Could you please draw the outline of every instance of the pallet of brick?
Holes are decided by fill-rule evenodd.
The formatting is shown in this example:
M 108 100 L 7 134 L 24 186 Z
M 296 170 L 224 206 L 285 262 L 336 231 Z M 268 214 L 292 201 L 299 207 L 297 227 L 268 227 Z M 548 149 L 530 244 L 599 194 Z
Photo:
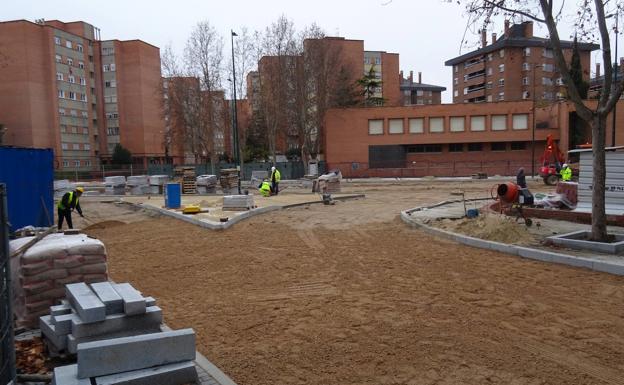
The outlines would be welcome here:
M 149 182 L 149 177 L 146 175 L 139 175 L 137 176 L 129 176 L 127 179 L 126 184 L 129 188 L 131 195 L 141 195 L 146 194 L 150 191 Z
M 181 185 L 183 194 L 196 194 L 197 192 L 196 178 L 195 167 L 175 167 L 174 171 L 176 179 L 180 180 Z
M 254 201 L 252 195 L 227 195 L 223 197 L 223 210 L 226 211 L 249 210 L 254 208 Z
M 214 194 L 216 191 L 217 179 L 217 175 L 201 175 L 196 177 L 197 191 L 198 194 Z
M 38 317 L 48 313 L 48 308 L 65 297 L 65 285 L 85 281 L 89 283 L 107 281 L 107 262 L 106 249 L 101 241 L 83 234 L 77 234 L 67 235 L 63 233 L 49 234 L 20 255 L 16 255 L 11 258 L 11 270 L 14 305 L 13 309 L 19 326 L 28 327 L 35 327 L 38 323 Z M 10 241 L 11 254 L 30 241 L 34 237 L 25 237 Z
M 105 194 L 110 195 L 124 195 L 126 186 L 126 180 L 125 176 L 110 176 L 105 178 L 104 182 L 105 186 Z
M 79 344 L 107 339 L 139 335 L 160 331 L 162 320 L 162 311 L 151 297 L 144 297 L 128 283 L 116 284 L 106 281 L 89 285 L 83 282 L 72 284 L 66 286 L 66 299 L 62 301 L 61 305 L 51 306 L 48 314 L 39 318 L 39 326 L 51 353 L 57 354 L 75 354 Z
M 73 191 L 76 187 L 76 185 L 68 180 L 55 180 L 53 184 L 54 192 L 54 197 L 58 199 L 62 198 L 65 193 Z
M 78 347 L 76 364 L 59 367 L 54 369 L 53 384 L 59 385 L 63 384 L 134 385 L 180 385 L 190 383 L 200 383 L 193 361 L 195 357 L 195 332 L 191 329 L 179 330 L 162 332 L 83 343 Z
M 167 175 L 151 175 L 153 176 L 149 176 L 149 193 L 152 194 L 163 194 L 164 187 L 169 180 L 169 176 Z
M 236 169 L 221 169 L 220 172 L 219 182 L 224 194 L 236 194 L 238 191 L 238 181 L 239 183 L 238 170 Z

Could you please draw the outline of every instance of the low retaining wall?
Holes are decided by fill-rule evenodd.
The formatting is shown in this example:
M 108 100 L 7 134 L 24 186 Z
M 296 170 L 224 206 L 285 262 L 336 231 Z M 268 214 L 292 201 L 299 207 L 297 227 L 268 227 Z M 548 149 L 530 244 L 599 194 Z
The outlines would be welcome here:
M 547 262 L 569 265 L 569 266 L 582 267 L 597 271 L 604 272 L 616 275 L 624 275 L 624 264 L 618 264 L 603 260 L 579 257 L 537 249 L 491 241 L 451 232 L 433 227 L 416 221 L 411 218 L 410 213 L 424 208 L 416 208 L 414 209 L 402 211 L 400 215 L 402 220 L 409 225 L 415 228 L 419 228 L 429 234 L 440 237 L 474 247 L 497 251 L 525 258 Z M 436 208 L 444 203 L 435 205 Z

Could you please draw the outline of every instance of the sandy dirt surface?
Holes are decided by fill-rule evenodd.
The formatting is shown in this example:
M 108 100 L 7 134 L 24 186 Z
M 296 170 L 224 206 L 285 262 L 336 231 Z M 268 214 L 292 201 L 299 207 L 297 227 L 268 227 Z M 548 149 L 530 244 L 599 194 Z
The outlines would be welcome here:
M 118 281 L 129 281 L 147 295 L 153 295 L 164 310 L 166 322 L 173 328 L 193 327 L 198 335 L 198 349 L 240 385 L 289 384 L 557 384 L 620 384 L 624 382 L 624 278 L 585 270 L 521 259 L 494 252 L 471 248 L 429 236 L 408 227 L 397 218 L 399 210 L 448 199 L 457 184 L 433 182 L 391 186 L 365 184 L 349 186 L 350 192 L 366 192 L 367 198 L 329 206 L 315 205 L 273 212 L 241 222 L 227 231 L 213 232 L 168 218 L 146 218 L 142 221 L 90 229 L 89 233 L 103 239 L 108 249 L 111 278 Z M 485 195 L 493 183 L 486 181 L 461 185 L 473 197 Z M 119 221 L 118 217 L 102 215 L 102 220 Z M 84 204 L 86 214 L 96 209 Z

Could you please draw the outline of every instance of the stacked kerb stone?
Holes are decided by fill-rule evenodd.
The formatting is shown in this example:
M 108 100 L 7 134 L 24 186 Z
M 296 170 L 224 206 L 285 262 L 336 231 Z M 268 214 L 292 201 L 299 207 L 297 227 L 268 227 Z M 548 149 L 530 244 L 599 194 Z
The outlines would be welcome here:
M 250 209 L 254 208 L 254 201 L 252 195 L 227 195 L 223 197 L 223 210 L 226 211 L 250 210 Z
M 150 191 L 149 182 L 149 177 L 146 175 L 139 175 L 137 176 L 129 176 L 126 183 L 129 188 L 131 195 L 141 195 L 146 194 Z
M 84 282 L 66 285 L 66 299 L 59 305 L 50 307 L 50 315 L 40 317 L 40 328 L 49 348 L 51 355 L 66 354 L 76 354 L 80 343 L 159 332 L 162 321 L 162 311 L 151 297 L 144 297 L 128 283 L 115 284 L 107 281 L 88 285 Z
M 195 357 L 195 333 L 191 328 L 182 330 L 162 332 L 83 343 L 79 344 L 77 350 L 77 363 L 55 368 L 52 385 L 179 385 L 191 383 L 200 384 L 193 361 Z

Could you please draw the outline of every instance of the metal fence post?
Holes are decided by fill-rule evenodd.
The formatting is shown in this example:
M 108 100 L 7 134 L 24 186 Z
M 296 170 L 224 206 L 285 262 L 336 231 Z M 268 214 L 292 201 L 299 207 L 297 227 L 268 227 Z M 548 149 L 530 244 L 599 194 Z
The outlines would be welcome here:
M 13 338 L 13 321 L 11 284 L 8 227 L 7 197 L 5 184 L 0 184 L 0 383 L 6 384 L 15 379 L 15 352 Z

